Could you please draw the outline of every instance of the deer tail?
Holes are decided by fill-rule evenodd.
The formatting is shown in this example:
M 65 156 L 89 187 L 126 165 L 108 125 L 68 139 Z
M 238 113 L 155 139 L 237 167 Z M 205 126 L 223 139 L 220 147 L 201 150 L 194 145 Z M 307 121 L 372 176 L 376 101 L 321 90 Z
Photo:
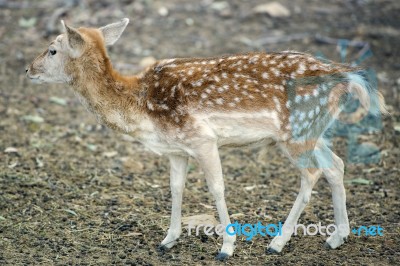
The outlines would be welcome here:
M 356 73 L 346 73 L 346 79 L 348 82 L 348 89 L 350 93 L 357 95 L 358 98 L 362 107 L 369 112 L 374 115 L 378 115 L 380 114 L 385 115 L 389 114 L 383 95 L 378 91 L 376 86 L 367 80 L 363 72 Z

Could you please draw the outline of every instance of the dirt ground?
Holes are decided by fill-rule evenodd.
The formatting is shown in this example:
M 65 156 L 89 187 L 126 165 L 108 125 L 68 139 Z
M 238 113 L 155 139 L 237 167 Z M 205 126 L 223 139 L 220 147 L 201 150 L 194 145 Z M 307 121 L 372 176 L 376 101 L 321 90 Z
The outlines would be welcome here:
M 350 236 L 348 242 L 336 250 L 323 249 L 324 236 L 295 236 L 279 255 L 266 254 L 266 247 L 272 238 L 259 236 L 250 241 L 238 236 L 235 254 L 226 264 L 231 265 L 400 265 L 400 179 L 400 110 L 399 105 L 400 71 L 400 0 L 317 0 L 281 1 L 290 11 L 289 17 L 275 17 L 262 13 L 255 13 L 253 7 L 267 3 L 261 0 L 245 1 L 222 1 L 204 0 L 194 1 L 172 0 L 168 1 L 136 0 L 107 1 L 103 0 L 0 1 L 0 261 L 0 265 L 216 265 L 214 258 L 221 246 L 222 239 L 215 236 L 188 236 L 185 230 L 177 246 L 164 254 L 156 249 L 166 234 L 171 207 L 167 159 L 149 152 L 141 145 L 100 125 L 80 104 L 73 92 L 63 85 L 33 85 L 24 76 L 24 67 L 34 59 L 61 30 L 59 19 L 63 18 L 73 26 L 101 26 L 128 16 L 131 21 L 123 36 L 109 51 L 115 67 L 126 73 L 138 72 L 146 57 L 162 58 L 210 56 L 251 51 L 277 51 L 290 49 L 325 55 L 329 59 L 340 61 L 340 49 L 314 36 L 318 35 L 338 39 L 354 40 L 369 43 L 373 55 L 362 62 L 362 66 L 371 68 L 377 73 L 379 88 L 386 98 L 391 116 L 383 118 L 379 132 L 359 134 L 358 141 L 376 145 L 380 152 L 368 156 L 380 155 L 376 164 L 349 163 L 348 137 L 334 137 L 334 149 L 346 162 L 345 176 L 349 219 L 352 228 L 363 225 L 379 225 L 384 228 L 384 236 Z M 221 154 L 226 183 L 226 198 L 230 214 L 241 223 L 275 223 L 285 220 L 296 197 L 300 184 L 299 173 L 275 147 L 221 150 Z M 183 215 L 211 214 L 217 217 L 213 199 L 208 191 L 201 171 L 192 159 L 184 196 Z M 316 186 L 310 203 L 298 222 L 304 224 L 317 223 L 328 224 L 333 222 L 333 210 L 330 191 L 324 178 Z M 348 47 L 347 63 L 357 58 L 358 47 Z

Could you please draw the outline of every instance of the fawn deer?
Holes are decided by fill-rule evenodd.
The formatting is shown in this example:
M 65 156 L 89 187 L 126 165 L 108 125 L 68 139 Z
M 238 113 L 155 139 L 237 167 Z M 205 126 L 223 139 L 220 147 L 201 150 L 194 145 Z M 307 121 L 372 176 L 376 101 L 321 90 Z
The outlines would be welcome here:
M 273 140 L 299 169 L 301 173 L 301 187 L 294 204 L 283 226 L 283 233 L 275 237 L 267 248 L 271 252 L 280 252 L 291 236 L 291 231 L 310 198 L 313 187 L 323 172 L 332 191 L 335 224 L 338 228 L 326 241 L 327 246 L 334 249 L 342 244 L 350 232 L 346 206 L 345 188 L 343 184 L 344 166 L 343 161 L 333 153 L 324 140 L 323 134 L 339 115 L 344 104 L 341 99 L 343 95 L 356 94 L 363 108 L 375 115 L 386 112 L 382 95 L 368 85 L 360 70 L 343 64 L 321 62 L 309 54 L 289 51 L 274 53 L 252 53 L 210 58 L 172 59 L 158 61 L 138 75 L 124 76 L 114 70 L 106 51 L 106 46 L 113 45 L 120 37 L 130 20 L 126 19 L 100 28 L 71 28 L 62 21 L 65 33 L 58 36 L 43 53 L 38 56 L 26 70 L 26 74 L 32 81 L 54 83 L 68 83 L 80 97 L 83 103 L 103 123 L 113 129 L 132 136 L 156 153 L 168 155 L 170 163 L 170 183 L 172 198 L 172 211 L 169 230 L 161 245 L 162 249 L 168 249 L 175 245 L 181 234 L 181 206 L 189 156 L 195 157 L 204 172 L 209 190 L 215 199 L 220 221 L 225 226 L 231 223 L 224 197 L 224 182 L 218 148 L 222 146 L 237 146 Z M 232 255 L 236 236 L 224 232 L 223 244 L 217 259 L 223 260 Z

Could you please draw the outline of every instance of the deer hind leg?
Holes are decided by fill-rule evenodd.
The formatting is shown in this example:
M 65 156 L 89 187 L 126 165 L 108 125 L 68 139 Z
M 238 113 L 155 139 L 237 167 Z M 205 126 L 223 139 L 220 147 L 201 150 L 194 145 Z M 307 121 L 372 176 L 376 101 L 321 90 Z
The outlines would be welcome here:
M 270 253 L 276 253 L 280 252 L 284 246 L 290 239 L 294 228 L 301 214 L 308 203 L 311 197 L 312 188 L 318 180 L 321 175 L 322 171 L 318 169 L 309 168 L 311 169 L 302 169 L 301 171 L 302 175 L 301 180 L 301 187 L 294 204 L 282 228 L 281 235 L 276 235 L 269 245 L 267 251 Z
M 292 208 L 288 217 L 283 226 L 281 235 L 274 238 L 268 247 L 268 251 L 273 252 L 280 252 L 285 244 L 291 238 L 293 228 L 311 196 L 312 188 L 319 178 L 322 172 L 325 174 L 332 191 L 332 195 L 334 210 L 335 224 L 337 229 L 326 241 L 325 246 L 334 249 L 343 244 L 350 231 L 346 208 L 346 199 L 345 190 L 343 182 L 344 168 L 343 161 L 329 149 L 321 138 L 315 144 L 316 149 L 313 149 L 313 153 L 309 156 L 311 160 L 308 163 L 312 161 L 313 168 L 307 168 L 308 164 L 301 161 L 298 155 L 302 151 L 310 150 L 310 147 L 314 147 L 313 143 L 288 147 L 291 149 L 286 149 L 289 158 L 299 167 L 302 174 L 301 185 L 300 191 Z M 293 161 L 293 157 L 296 158 L 298 159 Z
M 330 167 L 323 168 L 324 174 L 330 186 L 332 192 L 332 196 L 334 211 L 334 218 L 337 229 L 326 241 L 325 246 L 326 247 L 334 249 L 340 246 L 347 238 L 350 232 L 349 223 L 346 208 L 346 197 L 344 185 L 343 181 L 344 171 L 344 164 L 341 158 L 340 158 L 334 153 L 323 143 L 322 144 L 324 149 L 330 152 L 331 159 L 331 163 Z

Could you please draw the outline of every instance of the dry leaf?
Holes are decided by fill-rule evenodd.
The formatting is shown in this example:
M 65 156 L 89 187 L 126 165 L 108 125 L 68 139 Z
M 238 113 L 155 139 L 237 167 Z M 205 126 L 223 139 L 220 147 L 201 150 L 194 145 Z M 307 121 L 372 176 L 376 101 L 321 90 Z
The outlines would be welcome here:
M 62 98 L 56 97 L 52 96 L 54 97 L 50 97 L 49 100 L 51 102 L 62 106 L 66 106 L 67 105 L 67 101 L 66 100 Z
M 77 216 L 79 215 L 74 211 L 69 209 L 63 209 L 64 211 L 72 215 Z
M 126 237 L 137 236 L 139 236 L 143 234 L 141 233 L 135 232 L 131 232 L 122 236 Z
M 34 115 L 25 115 L 27 116 L 23 116 L 22 119 L 23 120 L 36 123 L 43 123 L 44 121 L 44 119 L 42 117 Z
M 107 158 L 111 158 L 119 154 L 118 153 L 117 151 L 111 151 L 109 152 L 105 152 L 104 151 L 103 156 Z
M 230 218 L 235 219 L 245 216 L 245 214 L 243 213 L 238 213 L 230 215 Z
M 139 161 L 135 160 L 134 158 L 128 157 L 121 157 L 120 160 L 122 161 L 124 168 L 125 168 L 129 171 L 134 172 L 142 172 L 144 168 L 143 164 Z
M 11 169 L 15 168 L 18 164 L 18 161 L 14 162 L 8 165 L 8 168 Z
M 215 226 L 219 224 L 217 220 L 215 219 L 214 215 L 208 214 L 199 214 L 201 215 L 196 215 L 182 218 L 182 223 L 185 225 L 197 226 L 200 225 L 213 225 Z
M 200 203 L 200 205 L 208 209 L 212 209 L 215 207 L 213 206 L 202 203 Z

